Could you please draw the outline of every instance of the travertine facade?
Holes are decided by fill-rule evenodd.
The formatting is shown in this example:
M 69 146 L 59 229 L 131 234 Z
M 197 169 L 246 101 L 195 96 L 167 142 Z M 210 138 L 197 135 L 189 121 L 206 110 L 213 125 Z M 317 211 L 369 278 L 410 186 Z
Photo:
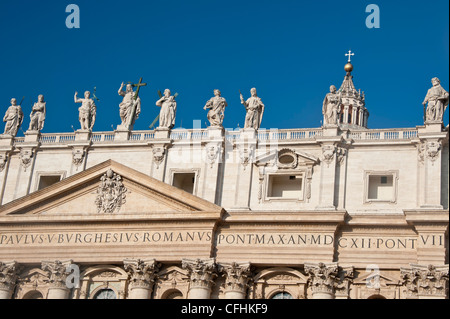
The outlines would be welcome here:
M 383 130 L 369 129 L 365 97 L 355 89 L 351 75 L 352 67 L 346 66 L 347 75 L 341 88 L 324 102 L 325 125 L 321 128 L 265 131 L 259 128 L 263 108 L 258 111 L 256 123 L 237 131 L 227 131 L 221 127 L 222 113 L 216 125 L 207 129 L 175 130 L 169 124 L 152 131 L 130 131 L 123 128 L 105 133 L 83 130 L 67 134 L 42 134 L 38 131 L 28 131 L 24 138 L 6 135 L 0 137 L 0 298 L 174 298 L 318 298 L 361 299 L 448 298 L 448 155 L 448 127 L 444 128 L 441 121 L 426 121 L 424 125 L 413 128 Z

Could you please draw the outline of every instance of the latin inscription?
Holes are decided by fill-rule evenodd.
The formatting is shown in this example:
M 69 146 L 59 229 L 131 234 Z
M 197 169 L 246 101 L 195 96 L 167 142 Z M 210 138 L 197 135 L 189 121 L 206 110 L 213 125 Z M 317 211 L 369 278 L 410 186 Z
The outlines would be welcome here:
M 73 245 L 134 244 L 138 245 L 195 243 L 213 243 L 219 247 L 233 246 L 237 247 L 244 246 L 311 247 L 325 247 L 334 246 L 338 249 L 391 249 L 396 250 L 415 249 L 419 247 L 444 247 L 444 235 L 420 235 L 416 237 L 354 237 L 346 236 L 336 237 L 326 234 L 310 234 L 272 233 L 268 234 L 260 233 L 224 234 L 220 233 L 214 238 L 212 232 L 204 231 L 193 231 L 191 232 L 77 232 L 12 234 L 8 233 L 0 233 L 0 247 L 23 246 L 43 246 L 54 245 L 58 246 Z
M 72 233 L 38 234 L 0 234 L 0 246 L 23 245 L 59 245 L 82 244 L 132 244 L 171 243 L 194 242 L 211 242 L 212 232 L 199 231 L 197 232 L 111 232 L 89 233 L 84 233 L 80 232 Z

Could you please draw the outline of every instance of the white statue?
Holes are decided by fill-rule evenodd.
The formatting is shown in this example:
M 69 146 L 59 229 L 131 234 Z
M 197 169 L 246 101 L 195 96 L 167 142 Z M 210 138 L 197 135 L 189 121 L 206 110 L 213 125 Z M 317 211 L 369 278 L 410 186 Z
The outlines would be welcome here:
M 214 94 L 215 96 L 208 101 L 204 108 L 204 110 L 210 109 L 207 115 L 207 117 L 211 125 L 212 126 L 221 127 L 223 123 L 224 117 L 224 113 L 225 109 L 228 105 L 225 99 L 226 98 L 221 97 L 221 94 L 220 90 L 214 90 Z
M 426 111 L 426 121 L 432 121 L 430 122 L 436 121 L 440 122 L 443 121 L 443 116 L 446 109 L 449 103 L 449 94 L 440 84 L 440 80 L 437 78 L 432 79 L 433 88 L 429 89 L 427 94 L 423 103 L 424 108 L 428 102 L 428 107 Z
M 81 107 L 79 109 L 79 119 L 81 127 L 81 130 L 92 130 L 95 123 L 96 117 L 96 106 L 94 100 L 90 98 L 90 92 L 86 91 L 84 95 L 84 99 L 78 99 L 78 92 L 75 92 L 74 101 L 76 103 L 82 103 Z
M 38 100 L 32 107 L 32 111 L 30 115 L 30 122 L 29 131 L 40 131 L 43 129 L 46 116 L 46 102 L 44 101 L 44 97 L 43 95 L 39 95 Z
M 337 89 L 334 85 L 330 87 L 330 93 L 327 94 L 324 100 L 323 104 L 324 126 L 329 125 L 337 125 L 339 117 L 340 109 L 342 102 L 341 93 L 336 93 Z
M 126 90 L 127 91 L 123 92 L 124 85 L 123 81 L 118 92 L 119 95 L 123 97 L 123 101 L 119 104 L 120 112 L 120 117 L 122 121 L 121 126 L 130 129 L 134 126 L 136 119 L 138 119 L 141 112 L 141 100 L 139 96 L 136 97 L 137 94 L 133 91 L 133 87 L 130 83 L 126 86 Z
M 177 109 L 177 103 L 174 96 L 171 96 L 171 92 L 168 88 L 164 92 L 164 96 L 156 102 L 156 106 L 161 107 L 159 122 L 160 120 L 160 128 L 165 128 L 172 129 L 175 124 L 176 113 Z
M 11 105 L 7 110 L 3 120 L 6 124 L 4 134 L 7 135 L 11 135 L 12 137 L 16 137 L 18 130 L 20 127 L 23 121 L 24 115 L 23 113 L 20 105 L 17 105 L 17 101 L 14 97 L 12 100 L 11 98 Z
M 258 131 L 262 122 L 262 118 L 264 113 L 265 107 L 261 99 L 257 96 L 257 92 L 255 88 L 251 88 L 251 96 L 246 102 L 242 94 L 240 96 L 241 100 L 241 104 L 245 105 L 247 112 L 245 120 L 245 129 L 249 128 L 253 128 Z

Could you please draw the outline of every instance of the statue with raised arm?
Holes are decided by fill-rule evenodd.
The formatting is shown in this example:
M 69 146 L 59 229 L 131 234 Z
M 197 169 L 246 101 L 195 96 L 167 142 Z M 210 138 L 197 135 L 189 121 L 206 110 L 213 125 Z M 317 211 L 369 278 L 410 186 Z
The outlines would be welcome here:
M 38 98 L 38 102 L 37 102 L 33 105 L 31 114 L 30 115 L 30 125 L 28 130 L 31 131 L 40 131 L 43 129 L 46 116 L 46 103 L 44 100 L 44 96 L 39 94 Z
M 14 97 L 12 100 L 11 98 L 11 105 L 7 110 L 3 120 L 6 124 L 4 133 L 5 135 L 9 135 L 13 137 L 16 137 L 18 130 L 22 124 L 23 122 L 24 115 L 23 113 L 20 105 L 17 105 L 17 101 Z
M 251 96 L 246 102 L 243 96 L 244 95 L 240 94 L 241 102 L 245 107 L 247 112 L 245 120 L 245 129 L 249 128 L 253 128 L 257 131 L 259 129 L 261 124 L 265 108 L 264 104 L 262 102 L 261 98 L 258 98 L 256 88 L 251 88 Z
M 433 87 L 429 89 L 427 94 L 423 103 L 424 107 L 428 104 L 426 111 L 426 122 L 442 122 L 444 113 L 449 103 L 449 94 L 440 84 L 440 80 L 436 77 L 431 80 Z
M 337 90 L 333 84 L 330 88 L 330 93 L 327 94 L 324 100 L 323 104 L 324 126 L 331 125 L 337 125 L 339 117 L 340 109 L 342 102 L 341 94 L 336 92 Z
M 168 89 L 166 89 L 163 96 L 156 102 L 156 106 L 161 107 L 160 116 L 159 120 L 160 124 L 159 128 L 164 128 L 171 129 L 175 126 L 175 122 L 177 107 L 177 103 L 175 99 L 175 96 L 171 96 L 171 91 Z
M 133 84 L 127 84 L 125 92 L 124 90 L 123 92 L 124 84 L 123 81 L 120 88 L 117 93 L 124 98 L 123 99 L 119 106 L 120 110 L 120 117 L 122 121 L 121 126 L 127 129 L 132 129 L 135 123 L 136 119 L 138 119 L 141 112 L 141 100 L 139 96 L 133 90 Z
M 96 106 L 94 100 L 90 98 L 90 92 L 86 91 L 84 95 L 84 99 L 78 99 L 78 92 L 75 92 L 74 101 L 76 103 L 82 103 L 81 107 L 79 109 L 79 119 L 81 127 L 81 130 L 88 131 L 92 131 L 93 127 L 95 123 L 96 115 Z
M 226 98 L 221 97 L 221 93 L 220 90 L 214 90 L 214 94 L 215 96 L 208 101 L 205 106 L 204 110 L 210 109 L 207 115 L 207 117 L 212 127 L 222 127 L 223 122 L 224 118 L 224 113 L 225 109 L 228 105 L 225 99 Z

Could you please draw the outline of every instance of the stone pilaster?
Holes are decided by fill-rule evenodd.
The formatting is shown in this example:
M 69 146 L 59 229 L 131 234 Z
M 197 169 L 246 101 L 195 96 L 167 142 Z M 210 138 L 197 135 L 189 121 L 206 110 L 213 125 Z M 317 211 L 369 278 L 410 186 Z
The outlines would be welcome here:
M 154 259 L 150 260 L 142 260 L 138 259 L 136 260 L 124 260 L 124 269 L 128 272 L 129 276 L 129 287 L 130 291 L 129 294 L 128 299 L 150 299 L 153 289 L 154 282 L 156 277 L 156 273 L 161 266 Z
M 236 141 L 236 148 L 238 152 L 239 161 L 239 165 L 236 183 L 236 190 L 235 205 L 234 209 L 249 210 L 249 202 L 253 170 L 253 166 L 257 145 L 257 131 L 252 128 L 241 130 L 240 139 Z
M 204 168 L 205 174 L 205 178 L 203 186 L 203 194 L 202 198 L 216 204 L 217 196 L 217 190 L 218 180 L 220 179 L 221 165 L 219 164 L 223 163 L 224 148 L 225 134 L 225 130 L 220 127 L 208 127 L 208 140 L 206 140 L 205 151 L 205 164 Z
M 418 133 L 419 140 L 417 142 L 418 154 L 419 190 L 420 188 L 419 199 L 419 204 L 420 208 L 435 209 L 443 209 L 441 197 L 441 177 L 443 140 L 448 136 L 448 132 L 442 132 L 442 123 L 434 124 L 424 123 L 426 124 L 424 128 L 419 128 Z
M 407 289 L 407 299 L 446 299 L 448 295 L 449 267 L 448 265 L 437 267 L 430 265 L 427 266 L 411 264 L 409 268 L 401 268 L 401 276 L 403 280 L 403 284 Z
M 210 259 L 206 260 L 195 259 L 197 260 L 183 259 L 182 264 L 183 269 L 187 269 L 190 277 L 189 299 L 210 299 L 211 290 L 213 285 L 214 285 L 214 281 L 217 276 L 217 266 L 214 257 Z
M 60 261 L 43 261 L 41 266 L 42 270 L 46 271 L 48 274 L 48 278 L 49 288 L 48 292 L 47 299 L 68 299 L 70 290 L 67 286 L 67 278 L 70 273 L 69 269 L 68 269 L 72 262 L 71 260 L 62 262 Z
M 309 276 L 308 283 L 311 288 L 313 299 L 335 299 L 335 289 L 339 281 L 338 272 L 338 267 L 337 263 L 325 264 L 324 263 L 312 264 L 307 263 L 304 267 L 305 271 Z
M 225 289 L 224 293 L 226 299 L 245 299 L 247 294 L 247 290 L 249 286 L 249 282 L 251 279 L 250 263 L 233 263 L 235 262 L 229 264 L 225 263 L 221 264 L 219 267 L 225 278 Z
M 171 130 L 167 128 L 157 128 L 155 131 L 155 135 L 153 141 L 148 145 L 152 148 L 153 160 L 153 164 L 151 170 L 151 176 L 156 179 L 164 182 L 165 176 L 166 167 L 168 155 L 168 150 L 172 145 L 172 141 L 170 138 L 171 134 Z
M 336 173 L 338 146 L 342 141 L 342 136 L 338 135 L 339 131 L 337 127 L 332 128 L 324 128 L 323 137 L 317 140 L 321 144 L 322 148 L 320 181 L 319 198 L 319 202 L 318 209 L 331 210 L 336 210 L 335 199 L 335 195 Z
M 4 263 L 0 262 L 0 299 L 11 299 L 16 283 L 18 277 L 19 265 L 15 261 L 11 262 Z

